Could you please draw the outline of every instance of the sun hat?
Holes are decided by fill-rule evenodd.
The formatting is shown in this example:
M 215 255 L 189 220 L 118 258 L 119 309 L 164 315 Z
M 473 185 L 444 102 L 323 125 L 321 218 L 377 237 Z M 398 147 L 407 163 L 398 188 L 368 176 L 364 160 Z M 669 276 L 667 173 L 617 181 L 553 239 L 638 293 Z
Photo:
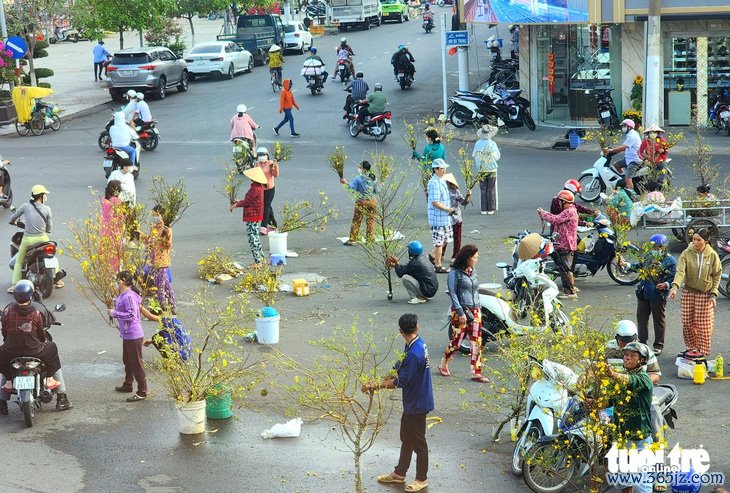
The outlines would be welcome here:
M 489 139 L 495 136 L 498 131 L 498 127 L 486 124 L 479 128 L 477 132 L 477 137 L 480 139 Z
M 445 169 L 449 167 L 449 166 L 443 159 L 439 158 L 435 159 L 434 159 L 431 165 L 431 168 L 434 169 L 440 168 Z
M 659 127 L 655 124 L 652 124 L 643 131 L 644 134 L 651 132 L 664 133 L 664 130 Z
M 459 188 L 459 187 L 458 183 L 453 173 L 448 173 L 446 174 L 445 174 L 443 179 L 448 183 L 450 183 Z
M 247 106 L 244 104 L 239 104 L 237 107 L 236 111 L 239 113 L 246 113 L 247 109 Z
M 267 180 L 263 170 L 259 167 L 254 167 L 244 171 L 244 175 L 256 183 L 265 184 L 267 183 Z
M 32 186 L 31 195 L 34 196 L 44 194 L 48 194 L 49 192 L 43 185 L 39 184 Z

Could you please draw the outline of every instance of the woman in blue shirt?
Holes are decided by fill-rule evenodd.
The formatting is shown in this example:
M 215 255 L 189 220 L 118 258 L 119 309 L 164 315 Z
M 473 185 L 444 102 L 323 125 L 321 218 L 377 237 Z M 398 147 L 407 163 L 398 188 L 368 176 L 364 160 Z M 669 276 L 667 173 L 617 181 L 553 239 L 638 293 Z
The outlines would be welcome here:
M 423 152 L 420 156 L 414 149 L 412 156 L 413 159 L 418 159 L 421 163 L 424 169 L 430 169 L 432 162 L 436 159 L 444 159 L 445 155 L 445 150 L 437 131 L 433 129 L 431 129 L 426 132 L 426 136 L 428 143 L 424 148 Z

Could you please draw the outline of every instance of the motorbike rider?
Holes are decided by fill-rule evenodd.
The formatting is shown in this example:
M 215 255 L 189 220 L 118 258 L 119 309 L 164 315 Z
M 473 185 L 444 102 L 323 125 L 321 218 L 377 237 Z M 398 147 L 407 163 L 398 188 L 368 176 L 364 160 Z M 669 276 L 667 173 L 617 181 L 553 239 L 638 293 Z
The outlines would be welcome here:
M 345 104 L 343 108 L 344 112 L 343 119 L 347 119 L 348 115 L 352 109 L 352 106 L 355 101 L 359 101 L 367 98 L 367 93 L 369 90 L 368 84 L 363 80 L 364 76 L 363 72 L 358 72 L 353 80 L 349 82 L 345 89 L 349 93 L 346 98 Z
M 270 73 L 277 73 L 277 79 L 280 83 L 282 80 L 282 70 L 284 61 L 280 46 L 275 44 L 270 47 L 269 52 L 269 61 L 268 65 L 269 67 Z
M 562 190 L 557 196 L 561 204 L 562 210 L 558 215 L 554 215 L 540 208 L 537 209 L 538 215 L 553 226 L 558 234 L 555 244 L 556 266 L 561 270 L 561 278 L 564 294 L 558 296 L 562 299 L 575 299 L 579 290 L 575 287 L 573 272 L 577 247 L 577 236 L 578 214 L 574 206 L 574 194 L 567 190 Z
M 624 173 L 624 168 L 627 188 L 633 190 L 633 184 L 632 180 L 642 165 L 642 161 L 638 154 L 641 144 L 641 138 L 639 134 L 635 129 L 635 122 L 631 119 L 626 118 L 621 123 L 621 131 L 625 136 L 624 143 L 616 147 L 609 149 L 603 149 L 603 155 L 611 155 L 624 152 L 624 159 L 620 160 L 613 165 L 619 173 Z
M 132 143 L 133 140 L 137 138 L 136 132 L 125 123 L 125 114 L 122 112 L 116 112 L 114 115 L 114 124 L 110 127 L 109 132 L 112 147 L 127 152 L 132 163 L 137 163 L 136 148 Z
M 646 370 L 654 384 L 658 384 L 662 374 L 655 353 L 645 344 L 638 342 L 638 330 L 636 324 L 630 320 L 625 319 L 619 321 L 617 324 L 614 338 L 609 340 L 606 344 L 605 349 L 605 357 L 608 359 L 621 359 L 623 348 L 629 343 L 635 343 L 646 347 L 647 351 Z
M 24 235 L 15 258 L 12 279 L 13 285 L 8 289 L 8 293 L 13 293 L 15 285 L 22 279 L 22 269 L 28 247 L 36 243 L 50 241 L 48 236 L 52 227 L 52 211 L 46 204 L 49 191 L 43 185 L 37 184 L 32 187 L 30 201 L 20 206 L 11 217 L 9 221 L 11 225 L 16 224 L 22 217 L 24 225 Z M 55 284 L 55 288 L 61 288 L 65 285 L 62 280 L 58 279 Z
M 302 74 L 304 77 L 314 75 L 322 78 L 321 83 L 325 83 L 329 75 L 325 69 L 325 64 L 320 56 L 317 55 L 317 47 L 310 47 L 310 55 L 303 63 Z
M 125 122 L 129 122 L 131 124 L 136 108 L 136 99 L 137 91 L 130 89 L 124 96 L 128 103 L 122 108 Z
M 33 283 L 27 280 L 21 280 L 17 284 L 13 294 L 15 302 L 8 304 L 3 311 L 1 318 L 4 343 L 0 348 L 0 371 L 5 381 L 0 381 L 0 414 L 8 415 L 7 402 L 10 396 L 8 391 L 12 389 L 12 378 L 14 374 L 10 362 L 17 357 L 34 357 L 42 360 L 45 366 L 46 375 L 51 375 L 46 380 L 46 387 L 50 390 L 56 390 L 57 396 L 56 410 L 67 410 L 73 407 L 67 398 L 57 346 L 54 342 L 46 340 L 45 328 L 49 321 L 46 317 L 45 308 L 39 303 L 33 301 L 34 288 Z
M 366 97 L 368 98 L 359 101 L 363 106 L 361 110 L 359 111 L 357 119 L 360 124 L 360 128 L 364 127 L 366 120 L 375 115 L 385 113 L 386 98 L 382 92 L 383 87 L 381 83 L 376 83 L 374 86 L 374 92 Z
M 404 265 L 400 265 L 396 256 L 388 256 L 386 263 L 386 267 L 395 269 L 396 275 L 401 278 L 404 286 L 411 297 L 408 304 L 419 304 L 427 302 L 437 294 L 439 286 L 438 279 L 433 265 L 423 253 L 423 247 L 420 241 L 410 241 L 407 247 L 409 262 Z
M 574 196 L 581 192 L 581 186 L 579 182 L 573 178 L 565 182 L 563 190 L 567 190 L 574 194 Z M 574 203 L 575 207 L 579 215 L 582 214 L 592 216 L 597 216 L 600 212 L 577 203 Z M 557 195 L 551 200 L 550 213 L 555 215 L 559 214 L 562 210 L 558 196 Z M 578 226 L 593 226 L 593 222 L 587 222 L 579 218 Z
M 236 139 L 241 139 L 247 141 L 250 150 L 253 151 L 256 147 L 256 139 L 254 131 L 260 127 L 247 113 L 247 106 L 244 104 L 239 104 L 236 109 L 236 113 L 231 119 L 230 124 L 231 130 L 230 135 L 230 139 L 233 143 Z
M 433 27 L 433 13 L 430 8 L 430 4 L 429 3 L 425 3 L 424 7 L 424 11 L 422 17 L 424 22 L 428 22 L 430 25 L 430 27 Z
M 120 200 L 131 206 L 136 205 L 136 187 L 133 174 L 135 167 L 129 158 L 125 158 L 120 161 L 119 168 L 110 173 L 107 183 L 113 180 L 119 180 L 121 187 L 121 191 L 119 195 Z
M 140 92 L 137 92 L 135 98 L 136 102 L 132 120 L 135 126 L 141 127 L 148 123 L 153 121 L 149 107 L 147 103 L 144 99 L 144 94 Z
M 350 74 L 355 74 L 354 65 L 352 61 L 352 57 L 355 56 L 354 52 L 350 46 L 349 46 L 345 37 L 341 37 L 340 44 L 336 49 L 338 60 L 343 60 L 347 64 Z
M 411 78 L 415 81 L 413 77 L 416 70 L 413 64 L 415 60 L 411 53 L 405 45 L 399 45 L 396 53 L 392 56 L 391 61 L 394 71 L 394 75 L 397 82 L 399 78 L 397 78 L 399 71 L 403 71 L 407 75 L 411 75 Z

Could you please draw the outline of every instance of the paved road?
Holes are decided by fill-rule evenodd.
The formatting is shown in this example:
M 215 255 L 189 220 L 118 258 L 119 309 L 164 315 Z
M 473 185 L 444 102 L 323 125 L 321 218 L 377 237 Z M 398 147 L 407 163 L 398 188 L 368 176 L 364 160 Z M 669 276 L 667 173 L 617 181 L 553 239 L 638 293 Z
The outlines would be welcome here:
M 0 429 L 8 445 L 0 480 L 1 491 L 116 491 L 185 492 L 189 491 L 338 492 L 351 490 L 351 458 L 340 443 L 338 433 L 321 424 L 307 424 L 300 439 L 263 442 L 258 433 L 281 419 L 268 409 L 265 399 L 256 402 L 262 413 L 239 412 L 234 420 L 208 425 L 217 432 L 194 438 L 179 436 L 172 404 L 154 383 L 149 401 L 130 405 L 112 390 L 121 377 L 120 339 L 74 291 L 72 280 L 66 289 L 54 293 L 52 302 L 66 302 L 65 326 L 55 331 L 75 409 L 67 413 L 43 412 L 34 429 L 26 430 L 16 410 L 0 421 Z M 287 265 L 286 272 L 317 272 L 327 277 L 327 284 L 308 298 L 284 297 L 278 306 L 283 315 L 280 349 L 306 357 L 312 353 L 304 341 L 328 334 L 334 325 L 350 323 L 354 314 L 380 336 L 394 335 L 397 316 L 412 309 L 402 288 L 396 291 L 395 303 L 386 302 L 384 285 L 358 263 L 356 250 L 343 248 L 335 238 L 347 234 L 352 205 L 326 163 L 326 155 L 336 145 L 345 145 L 350 158 L 360 160 L 374 150 L 391 153 L 404 160 L 411 154 L 399 136 L 403 121 L 438 104 L 439 67 L 433 56 L 437 36 L 423 38 L 417 22 L 346 34 L 358 54 L 356 61 L 370 83 L 383 81 L 394 114 L 395 132 L 382 145 L 366 138 L 351 139 L 341 121 L 342 85 L 330 81 L 322 95 L 303 94 L 298 69 L 302 56 L 288 57 L 284 75 L 294 77 L 301 111 L 295 112 L 299 140 L 283 136 L 281 142 L 295 144 L 293 160 L 283 164 L 275 206 L 288 199 L 313 198 L 321 188 L 343 212 L 323 234 L 296 233 L 290 236 L 290 247 L 301 254 Z M 184 316 L 186 298 L 203 284 L 195 278 L 195 262 L 207 248 L 218 244 L 247 263 L 250 257 L 239 214 L 229 214 L 224 199 L 212 189 L 222 183 L 224 166 L 229 157 L 227 123 L 237 104 L 245 101 L 254 117 L 263 127 L 258 136 L 266 146 L 275 142 L 269 129 L 278 121 L 278 98 L 270 91 L 267 72 L 260 68 L 229 81 L 197 80 L 186 94 L 172 94 L 164 101 L 151 103 L 152 113 L 159 121 L 163 139 L 157 151 L 143 154 L 143 172 L 137 188 L 142 201 L 153 174 L 186 179 L 194 205 L 175 229 L 174 281 Z M 524 484 L 509 474 L 510 443 L 494 444 L 487 439 L 496 417 L 480 408 L 479 386 L 468 380 L 468 358 L 457 359 L 450 379 L 434 378 L 438 412 L 445 422 L 429 430 L 432 493 L 471 490 L 525 492 Z M 61 132 L 30 141 L 17 137 L 3 138 L 2 153 L 14 162 L 13 179 L 18 200 L 37 181 L 48 186 L 56 225 L 54 238 L 68 241 L 67 223 L 81 216 L 91 188 L 100 189 L 104 184 L 96 138 L 109 116 L 105 110 L 71 121 Z M 464 211 L 465 237 L 481 247 L 479 270 L 482 281 L 498 280 L 494 263 L 508 256 L 503 237 L 523 227 L 538 228 L 535 207 L 545 206 L 567 177 L 575 176 L 592 161 L 586 153 L 549 152 L 504 146 L 501 165 L 499 214 L 481 217 L 473 207 Z M 730 460 L 724 454 L 727 382 L 711 382 L 700 388 L 674 378 L 672 352 L 681 347 L 678 303 L 669 307 L 668 350 L 660 358 L 667 380 L 678 385 L 680 392 L 678 431 L 671 436 L 685 446 L 704 444 L 713 459 L 713 470 L 729 472 Z M 592 305 L 596 325 L 603 326 L 634 311 L 633 289 L 615 286 L 603 272 L 581 284 L 581 299 L 571 306 Z M 397 458 L 398 420 L 394 419 L 364 460 L 365 481 L 370 491 L 380 490 L 373 477 L 391 469 Z M 417 82 L 409 92 L 397 89 L 387 61 L 394 46 L 409 39 L 418 64 Z M 441 297 L 417 308 L 434 360 L 445 346 L 446 334 L 440 330 L 448 303 Z M 727 348 L 728 300 L 720 300 L 715 349 Z M 326 62 L 333 63 L 337 35 L 317 41 Z M 690 179 L 682 157 L 674 161 L 677 179 Z M 61 259 L 73 278 L 79 272 L 69 259 Z M 229 293 L 227 285 L 210 288 L 221 298 Z M 352 177 L 355 164 L 349 164 L 345 174 Z M 417 215 L 425 223 L 425 211 Z M 638 240 L 650 235 L 641 231 Z

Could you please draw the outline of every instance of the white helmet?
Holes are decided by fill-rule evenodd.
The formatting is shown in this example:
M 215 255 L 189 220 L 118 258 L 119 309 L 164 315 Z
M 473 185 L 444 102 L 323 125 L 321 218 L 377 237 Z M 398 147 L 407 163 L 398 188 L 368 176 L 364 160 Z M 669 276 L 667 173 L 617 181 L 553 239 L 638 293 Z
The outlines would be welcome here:
M 258 147 L 256 150 L 257 157 L 259 155 L 265 155 L 269 156 L 269 152 L 267 148 L 265 147 Z
M 340 40 L 341 43 L 345 44 L 347 43 L 347 39 L 346 37 L 342 37 Z
M 630 342 L 637 339 L 638 335 L 638 331 L 636 326 L 634 322 L 630 320 L 622 320 L 618 322 L 616 330 L 616 337 L 621 339 L 625 342 Z
M 244 104 L 239 104 L 236 109 L 237 112 L 240 113 L 246 113 L 247 109 L 246 105 Z
M 135 98 L 137 94 L 135 90 L 131 89 L 127 91 L 126 96 L 130 99 Z
M 137 92 L 135 98 L 140 101 L 144 100 L 144 93 L 140 92 Z
M 274 44 L 269 48 L 269 52 L 272 53 L 281 50 L 281 47 L 275 44 Z

